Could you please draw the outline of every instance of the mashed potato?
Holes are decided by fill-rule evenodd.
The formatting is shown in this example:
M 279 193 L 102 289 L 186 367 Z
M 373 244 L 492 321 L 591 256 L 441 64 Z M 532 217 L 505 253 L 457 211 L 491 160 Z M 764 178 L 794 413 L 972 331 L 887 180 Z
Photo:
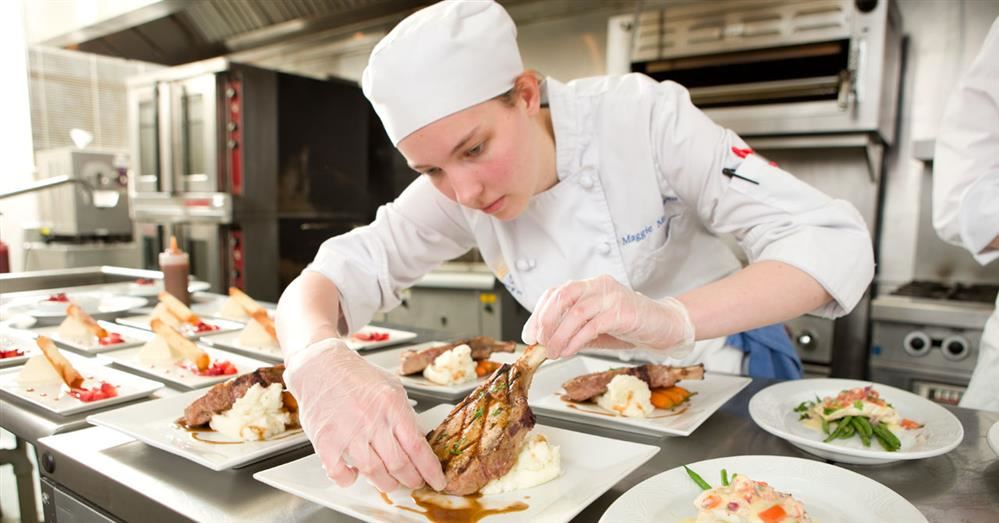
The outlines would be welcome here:
M 606 393 L 597 397 L 597 404 L 605 409 L 616 412 L 621 415 L 628 417 L 646 417 L 654 411 L 654 407 L 651 402 L 651 391 L 645 382 L 631 375 L 616 375 L 608 385 Z
M 165 340 L 158 335 L 155 335 L 141 347 L 138 353 L 138 358 L 140 362 L 146 365 L 157 366 L 155 365 L 165 366 L 169 366 L 182 359 L 176 355 Z
M 501 477 L 490 481 L 479 492 L 483 494 L 495 494 L 528 488 L 545 483 L 559 476 L 561 472 L 560 448 L 550 444 L 542 434 L 533 434 L 528 437 L 517 457 L 514 465 L 508 473 Z
M 443 353 L 436 358 L 433 363 L 425 368 L 423 374 L 425 378 L 432 382 L 442 385 L 455 385 L 474 380 L 476 376 L 476 365 L 471 356 L 471 348 L 467 345 L 463 344 Z
M 279 383 L 274 383 L 265 388 L 258 384 L 254 384 L 243 396 L 234 403 L 232 408 L 222 413 L 212 416 L 209 425 L 213 430 L 235 439 L 244 441 L 265 440 L 284 431 L 287 425 L 291 423 L 291 418 L 289 413 L 283 409 L 282 392 L 283 386 Z
M 68 316 L 60 325 L 57 331 L 58 337 L 63 341 L 76 344 L 81 346 L 90 347 L 97 345 L 98 339 L 84 324 L 72 317 Z
M 26 363 L 17 376 L 17 382 L 22 385 L 29 386 L 38 386 L 58 383 L 62 383 L 62 377 L 51 364 L 43 355 L 38 355 L 28 359 Z

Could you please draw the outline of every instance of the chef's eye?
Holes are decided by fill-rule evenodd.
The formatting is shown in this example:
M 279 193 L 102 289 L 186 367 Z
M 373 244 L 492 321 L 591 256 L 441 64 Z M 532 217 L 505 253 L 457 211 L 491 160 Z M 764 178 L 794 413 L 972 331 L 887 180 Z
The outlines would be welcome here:
M 466 157 L 474 157 L 480 155 L 484 147 L 484 142 L 482 142 L 465 152 Z
M 424 171 L 423 174 L 425 174 L 432 177 L 437 175 L 440 174 L 441 171 L 442 170 L 436 167 L 432 167 Z

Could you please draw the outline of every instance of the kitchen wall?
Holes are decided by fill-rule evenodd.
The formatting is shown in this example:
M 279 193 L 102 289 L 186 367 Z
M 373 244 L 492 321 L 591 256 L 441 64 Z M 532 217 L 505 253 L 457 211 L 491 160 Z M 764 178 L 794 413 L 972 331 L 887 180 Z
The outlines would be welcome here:
M 903 0 L 899 3 L 909 43 L 897 145 L 888 160 L 881 240 L 879 278 L 885 287 L 892 287 L 915 278 L 980 282 L 984 281 L 999 282 L 999 263 L 982 269 L 965 250 L 945 243 L 937 238 L 930 224 L 930 171 L 927 165 L 913 157 L 913 141 L 935 139 L 947 97 L 956 86 L 960 76 L 977 53 L 990 26 L 999 14 L 999 0 Z

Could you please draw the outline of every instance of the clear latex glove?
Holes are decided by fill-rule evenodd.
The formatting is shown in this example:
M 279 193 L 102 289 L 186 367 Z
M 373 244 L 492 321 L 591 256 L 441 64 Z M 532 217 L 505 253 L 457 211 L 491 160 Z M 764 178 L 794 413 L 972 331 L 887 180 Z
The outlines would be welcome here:
M 593 279 L 572 281 L 548 290 L 543 294 L 523 330 L 522 336 L 525 343 L 540 343 L 546 346 L 549 358 L 568 356 L 588 347 L 613 348 L 643 348 L 645 353 L 665 357 L 683 358 L 690 351 L 694 341 L 694 327 L 683 304 L 674 298 L 654 300 L 624 286 L 609 276 L 604 275 Z
M 350 486 L 360 473 L 382 492 L 392 491 L 400 485 L 415 489 L 426 483 L 437 491 L 446 486 L 442 468 L 419 427 L 401 382 L 393 375 L 368 363 L 338 339 L 326 339 L 288 357 L 284 378 L 288 388 L 298 401 L 300 422 L 321 460 L 328 477 L 342 487 Z

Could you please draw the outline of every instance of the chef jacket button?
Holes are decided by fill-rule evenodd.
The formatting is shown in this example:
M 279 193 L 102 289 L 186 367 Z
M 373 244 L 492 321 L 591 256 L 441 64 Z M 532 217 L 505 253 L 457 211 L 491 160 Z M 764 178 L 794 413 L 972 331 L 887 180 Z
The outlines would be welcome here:
M 597 248 L 600 254 L 606 255 L 610 254 L 611 250 L 611 245 L 607 242 L 603 242 L 599 244 Z
M 579 182 L 581 186 L 585 189 L 591 189 L 594 185 L 594 181 L 592 177 L 587 175 L 585 175 L 580 178 Z
M 527 271 L 531 269 L 530 263 L 527 259 L 521 258 L 516 261 L 516 268 L 520 271 Z
M 536 266 L 536 260 L 532 258 L 528 260 L 528 265 L 529 269 L 534 269 Z

